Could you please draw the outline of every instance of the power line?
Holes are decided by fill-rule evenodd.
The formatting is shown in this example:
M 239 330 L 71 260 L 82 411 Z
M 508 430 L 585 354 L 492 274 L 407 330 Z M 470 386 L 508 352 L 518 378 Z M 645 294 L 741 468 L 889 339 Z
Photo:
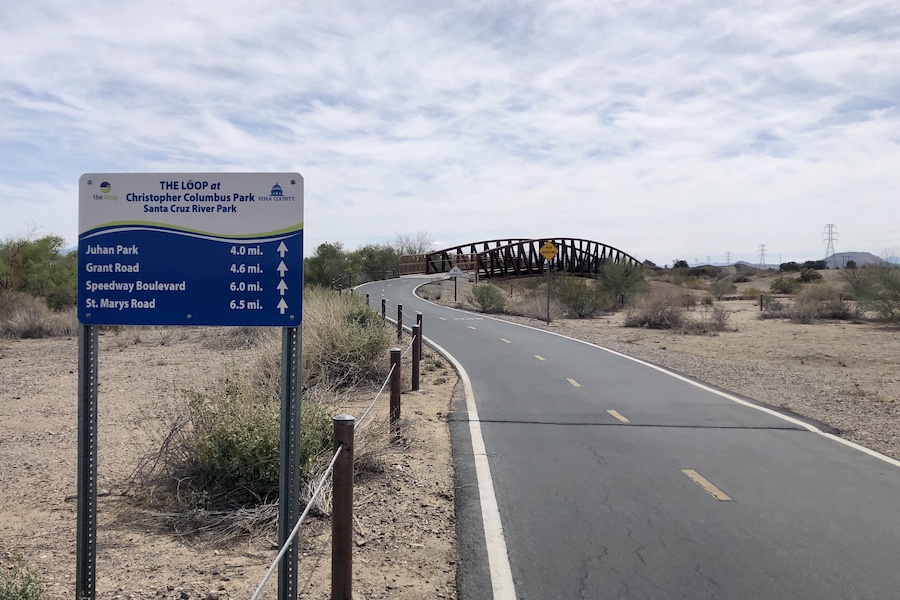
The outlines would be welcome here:
M 758 253 L 760 258 L 759 269 L 766 269 L 766 244 L 760 244 L 758 247 Z

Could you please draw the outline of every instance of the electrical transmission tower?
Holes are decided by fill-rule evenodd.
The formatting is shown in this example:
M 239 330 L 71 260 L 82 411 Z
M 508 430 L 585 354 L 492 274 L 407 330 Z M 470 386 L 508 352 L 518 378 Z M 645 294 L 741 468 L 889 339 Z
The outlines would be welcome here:
M 731 253 L 730 251 L 726 251 L 726 264 L 730 265 L 731 263 Z
M 833 257 L 835 253 L 834 242 L 838 235 L 836 224 L 826 224 L 824 229 L 823 236 L 827 244 L 826 253 L 826 261 L 829 257 Z M 834 259 L 832 259 L 831 263 L 834 263 Z
M 758 247 L 758 253 L 760 258 L 759 269 L 766 269 L 766 244 L 760 244 Z

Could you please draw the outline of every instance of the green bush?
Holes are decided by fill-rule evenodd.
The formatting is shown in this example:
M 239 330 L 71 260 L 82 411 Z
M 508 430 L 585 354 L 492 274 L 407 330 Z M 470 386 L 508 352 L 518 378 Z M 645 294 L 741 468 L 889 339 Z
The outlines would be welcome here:
M 726 278 L 721 278 L 709 283 L 708 290 L 717 300 L 721 300 L 725 295 L 734 292 L 736 289 L 736 285 Z
M 566 275 L 562 275 L 555 278 L 553 289 L 560 304 L 566 311 L 569 317 L 578 318 L 586 318 L 592 316 L 598 312 L 612 307 L 612 303 L 604 291 L 595 287 L 591 281 L 578 277 Z
M 799 289 L 800 285 L 799 279 L 784 277 L 779 277 L 771 283 L 770 288 L 772 292 L 782 294 L 793 294 Z
M 504 311 L 506 304 L 506 299 L 502 291 L 496 286 L 489 284 L 478 284 L 472 287 L 471 291 L 467 297 L 467 301 L 477 307 L 481 312 L 490 313 L 499 313 Z
M 809 283 L 822 280 L 823 276 L 814 269 L 810 268 L 805 268 L 801 270 L 799 278 L 800 282 L 805 283 Z
M 843 270 L 842 274 L 848 282 L 857 301 L 863 310 L 874 313 L 881 319 L 890 322 L 896 323 L 900 322 L 900 267 L 892 265 L 868 266 L 860 269 L 850 270 Z
M 748 282 L 752 280 L 752 276 L 745 273 L 737 273 L 732 279 L 732 283 L 743 283 Z
M 64 241 L 63 237 L 50 235 L 37 239 L 29 237 L 10 239 L 0 242 L 0 290 L 8 292 L 22 292 L 45 299 L 50 309 L 57 310 L 74 306 L 77 301 L 77 252 L 63 254 Z
M 634 298 L 647 292 L 649 288 L 642 268 L 622 262 L 618 263 L 607 261 L 602 266 L 596 277 L 597 284 L 601 292 L 615 305 L 618 298 L 624 295 L 626 304 L 630 303 Z
M 16 556 L 8 569 L 0 569 L 0 600 L 40 600 L 43 596 L 43 583 L 39 575 L 34 571 L 30 570 L 20 556 Z

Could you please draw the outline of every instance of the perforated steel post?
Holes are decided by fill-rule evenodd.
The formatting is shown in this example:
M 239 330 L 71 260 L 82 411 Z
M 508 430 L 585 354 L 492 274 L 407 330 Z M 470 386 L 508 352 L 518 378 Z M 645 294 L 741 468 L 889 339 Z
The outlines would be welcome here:
M 279 545 L 283 546 L 288 539 L 300 515 L 299 505 L 300 485 L 300 449 L 301 400 L 300 396 L 301 366 L 301 336 L 299 327 L 282 329 L 282 377 L 280 437 L 279 519 L 278 523 Z M 279 566 L 278 579 L 278 600 L 296 600 L 298 596 L 297 574 L 298 562 L 298 542 L 295 536 L 285 553 Z
M 332 545 L 332 600 L 352 600 L 352 571 L 353 527 L 353 466 L 354 444 L 354 417 L 344 414 L 333 417 L 333 452 L 341 448 L 341 452 L 334 465 L 333 476 Z
M 397 304 L 397 337 L 398 341 L 402 338 L 402 304 Z
M 79 364 L 78 447 L 77 470 L 78 475 L 76 529 L 76 600 L 94 600 L 96 575 L 96 528 L 97 484 L 98 352 L 97 343 L 98 325 L 80 325 L 78 342 L 79 350 Z
M 383 322 L 383 325 L 386 321 L 386 299 L 382 297 L 381 302 L 381 314 Z

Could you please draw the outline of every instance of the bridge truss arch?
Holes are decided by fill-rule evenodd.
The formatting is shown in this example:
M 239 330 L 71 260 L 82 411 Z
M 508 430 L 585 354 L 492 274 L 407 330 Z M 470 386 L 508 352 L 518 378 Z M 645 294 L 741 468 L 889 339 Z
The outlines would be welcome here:
M 456 246 L 424 254 L 403 256 L 400 260 L 400 274 L 418 273 L 433 274 L 447 273 L 454 265 L 469 273 L 474 273 L 480 279 L 535 276 L 544 272 L 547 262 L 540 253 L 540 248 L 548 241 L 553 243 L 559 251 L 549 262 L 552 271 L 568 273 L 579 276 L 590 277 L 598 273 L 606 263 L 623 264 L 640 267 L 642 263 L 632 256 L 616 248 L 596 241 L 574 238 L 557 237 L 528 239 L 516 238 L 489 240 Z

